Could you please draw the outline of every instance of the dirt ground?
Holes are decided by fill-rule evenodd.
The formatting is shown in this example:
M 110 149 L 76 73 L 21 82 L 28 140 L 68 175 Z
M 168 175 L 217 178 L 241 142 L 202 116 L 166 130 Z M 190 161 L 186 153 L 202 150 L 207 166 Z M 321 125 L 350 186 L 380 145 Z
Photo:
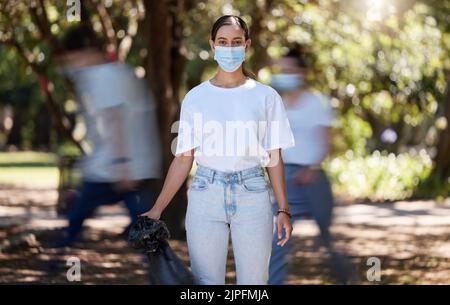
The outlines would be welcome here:
M 121 233 L 128 221 L 126 211 L 119 205 L 103 207 L 98 211 L 96 218 L 87 222 L 83 240 L 71 248 L 60 250 L 52 248 L 52 243 L 61 233 L 61 229 L 66 223 L 64 219 L 57 216 L 55 211 L 56 191 L 52 189 L 32 189 L 0 187 L 0 283 L 44 283 L 75 284 L 67 280 L 67 258 L 78 257 L 81 262 L 81 284 L 148 284 L 146 257 L 129 247 Z M 438 204 L 432 201 L 417 201 L 386 203 L 338 203 L 335 209 L 335 217 L 332 229 L 338 249 L 347 255 L 354 271 L 353 284 L 450 284 L 450 199 Z M 288 284 L 336 284 L 334 270 L 326 252 L 316 242 L 317 228 L 311 219 L 295 223 L 293 242 L 294 248 L 290 256 L 291 268 Z M 379 258 L 381 265 L 381 281 L 371 281 L 367 279 L 369 257 Z M 185 262 L 189 264 L 186 242 L 173 240 L 171 245 Z M 227 284 L 235 283 L 235 276 L 232 252 L 230 247 L 227 269 Z

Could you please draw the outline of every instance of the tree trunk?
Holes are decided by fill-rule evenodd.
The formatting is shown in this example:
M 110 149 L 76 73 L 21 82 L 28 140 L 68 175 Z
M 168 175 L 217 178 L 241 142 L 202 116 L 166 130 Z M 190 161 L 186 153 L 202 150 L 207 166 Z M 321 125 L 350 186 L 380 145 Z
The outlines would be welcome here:
M 447 88 L 446 99 L 444 109 L 444 115 L 446 119 L 447 123 L 445 129 L 441 131 L 437 147 L 437 153 L 434 159 L 435 163 L 433 174 L 436 175 L 443 180 L 450 177 L 450 114 L 450 71 L 447 74 Z
M 33 149 L 49 151 L 51 144 L 51 129 L 52 125 L 48 123 L 52 121 L 47 108 L 44 104 L 40 104 L 38 109 L 37 114 L 35 129 L 35 134 L 32 140 L 32 145 Z
M 182 29 L 177 17 L 180 12 L 181 1 L 173 0 L 156 1 L 148 0 L 144 2 L 146 13 L 144 23 L 146 35 L 148 39 L 148 53 L 146 65 L 147 77 L 158 106 L 158 112 L 160 136 L 163 153 L 163 159 L 164 177 L 167 172 L 169 166 L 173 158 L 171 149 L 171 145 L 175 135 L 171 133 L 171 127 L 173 122 L 177 120 L 180 106 L 178 93 L 181 85 L 181 77 L 184 67 L 184 61 L 183 57 L 180 53 L 180 49 L 182 42 Z M 178 192 L 170 204 L 163 213 L 163 218 L 166 222 L 171 232 L 172 238 L 185 240 L 184 218 L 186 211 L 186 186 L 183 186 Z
M 12 116 L 13 123 L 12 127 L 8 135 L 6 143 L 6 146 L 12 145 L 20 149 L 22 144 L 22 139 L 21 130 L 24 122 L 22 117 L 24 112 L 19 107 L 15 106 L 14 108 L 13 106 L 13 118 Z

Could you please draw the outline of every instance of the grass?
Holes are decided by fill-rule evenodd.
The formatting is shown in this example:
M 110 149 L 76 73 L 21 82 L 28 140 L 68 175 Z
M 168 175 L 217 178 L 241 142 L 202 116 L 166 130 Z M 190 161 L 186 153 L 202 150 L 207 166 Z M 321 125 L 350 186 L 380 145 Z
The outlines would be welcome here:
M 26 151 L 24 152 L 0 152 L 0 185 L 3 185 L 19 187 L 42 188 L 55 188 L 58 184 L 58 169 L 56 164 L 57 160 L 56 156 L 51 153 Z
M 0 152 L 0 167 L 9 166 L 14 166 L 26 164 L 34 164 L 42 166 L 43 165 L 56 165 L 57 160 L 56 155 L 50 153 L 40 152 L 26 151 L 21 152 Z

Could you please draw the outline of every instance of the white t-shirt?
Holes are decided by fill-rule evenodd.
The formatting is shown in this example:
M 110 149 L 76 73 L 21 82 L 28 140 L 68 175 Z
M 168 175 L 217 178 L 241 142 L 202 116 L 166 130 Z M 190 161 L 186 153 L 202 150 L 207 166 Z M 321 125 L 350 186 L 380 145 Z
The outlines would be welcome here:
M 123 130 L 124 138 L 122 142 L 125 146 L 126 157 L 130 159 L 129 164 L 131 173 L 131 179 L 157 178 L 161 176 L 161 150 L 156 119 L 156 107 L 153 97 L 147 89 L 143 80 L 136 78 L 133 68 L 126 64 L 116 62 L 80 68 L 72 69 L 67 71 L 74 83 L 77 94 L 80 98 L 87 130 L 86 139 L 92 148 L 90 153 L 82 159 L 81 167 L 85 180 L 96 182 L 114 182 L 122 178 L 113 160 L 117 157 L 113 144 L 113 139 L 118 136 L 114 133 L 116 122 L 109 120 L 106 111 L 119 111 L 125 125 L 116 127 Z
M 294 145 L 294 140 L 281 98 L 275 90 L 252 79 L 248 79 L 243 85 L 233 88 L 223 88 L 215 86 L 208 80 L 195 87 L 187 93 L 182 103 L 176 150 L 177 155 L 195 148 L 194 156 L 197 164 L 221 171 L 237 171 L 260 165 L 265 167 L 269 160 L 268 151 L 279 148 L 283 149 Z
M 324 96 L 320 94 L 311 92 L 305 92 L 295 104 L 291 106 L 286 106 L 286 111 L 291 125 L 295 140 L 296 146 L 282 151 L 283 160 L 285 163 L 309 165 L 318 163 L 324 156 L 327 152 L 327 144 L 321 133 L 322 128 L 332 126 L 334 119 L 334 114 L 329 105 L 328 99 Z

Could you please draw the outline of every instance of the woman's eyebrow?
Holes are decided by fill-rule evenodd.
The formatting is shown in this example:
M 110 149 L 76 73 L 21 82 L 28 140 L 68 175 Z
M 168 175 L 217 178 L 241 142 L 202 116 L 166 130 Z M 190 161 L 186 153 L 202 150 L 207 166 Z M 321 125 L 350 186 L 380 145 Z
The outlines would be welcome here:
M 243 38 L 241 37 L 236 37 L 232 38 L 232 40 L 243 40 Z M 229 38 L 223 37 L 219 37 L 217 39 L 219 40 L 224 39 L 222 40 L 226 40 Z

